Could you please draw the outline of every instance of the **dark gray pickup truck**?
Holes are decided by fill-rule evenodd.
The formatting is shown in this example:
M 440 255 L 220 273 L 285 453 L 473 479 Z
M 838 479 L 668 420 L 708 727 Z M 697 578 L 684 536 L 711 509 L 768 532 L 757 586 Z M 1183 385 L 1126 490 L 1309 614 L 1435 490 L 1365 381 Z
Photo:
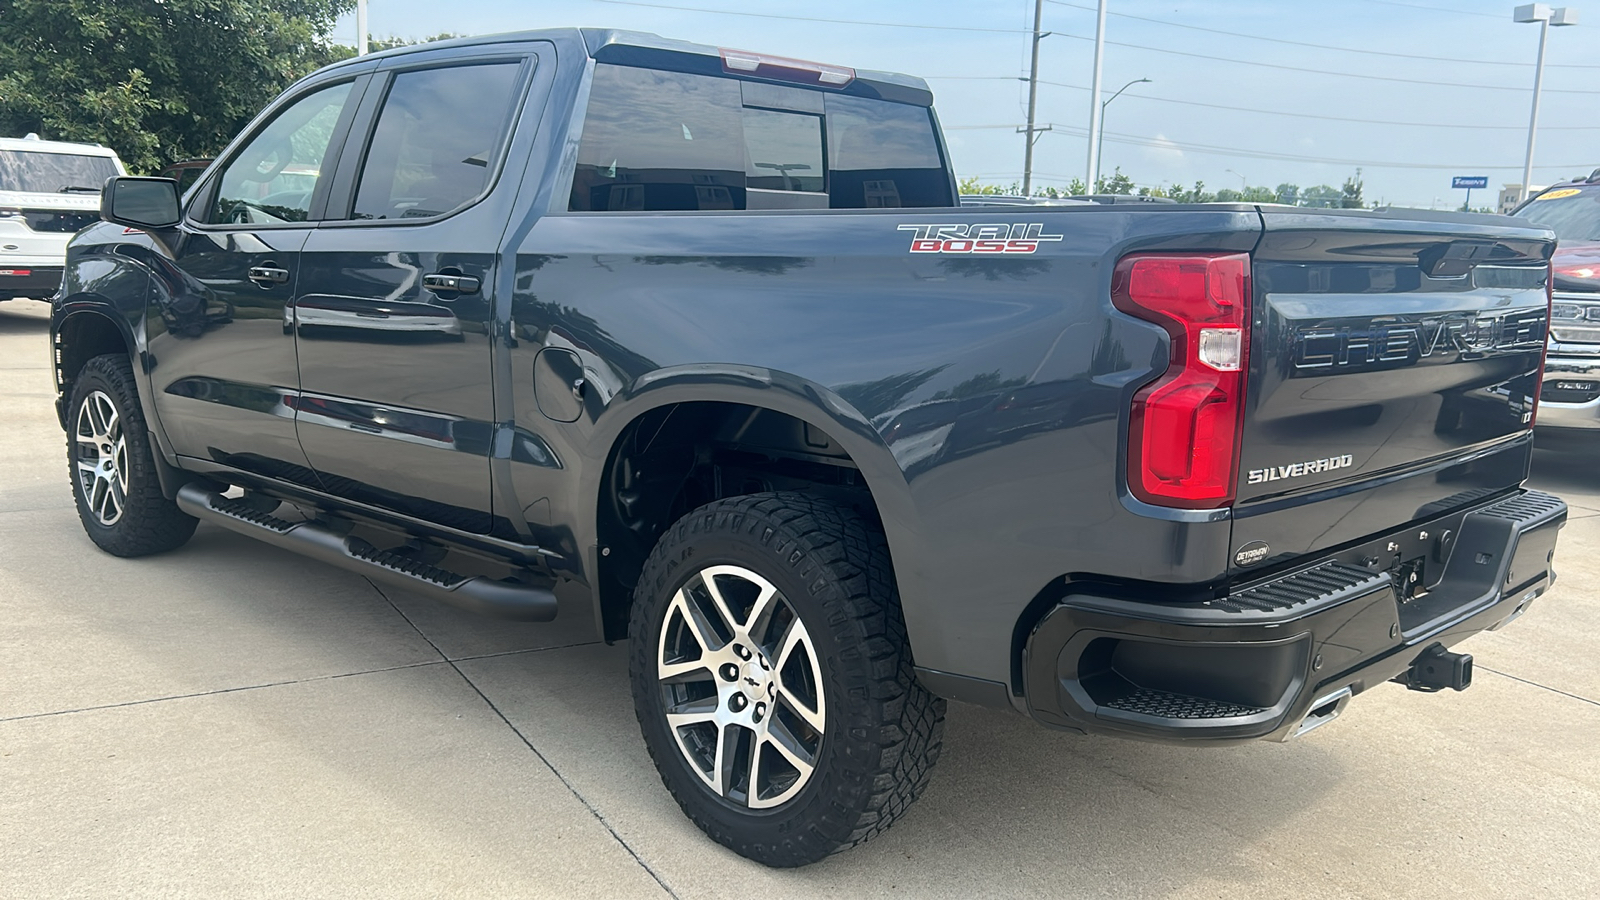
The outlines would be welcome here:
M 61 411 L 78 511 L 92 540 L 118 556 L 172 551 L 204 520 L 448 603 L 518 620 L 589 617 L 605 641 L 628 639 L 639 727 L 667 787 L 698 826 L 737 852 L 772 865 L 801 865 L 874 836 L 902 813 L 928 782 L 948 698 L 1001 709 L 1075 731 L 1192 744 L 1294 737 L 1335 718 L 1353 696 L 1392 680 L 1424 692 L 1469 685 L 1472 660 L 1452 647 L 1518 616 L 1548 588 L 1563 502 L 1525 489 L 1548 318 L 1552 232 L 1529 221 L 1415 212 L 1340 212 L 1235 204 L 961 208 L 928 88 L 920 80 L 601 30 L 554 30 L 432 44 L 344 62 L 309 76 L 269 107 L 180 200 L 171 181 L 117 177 L 106 184 L 101 223 L 76 237 L 51 324 Z

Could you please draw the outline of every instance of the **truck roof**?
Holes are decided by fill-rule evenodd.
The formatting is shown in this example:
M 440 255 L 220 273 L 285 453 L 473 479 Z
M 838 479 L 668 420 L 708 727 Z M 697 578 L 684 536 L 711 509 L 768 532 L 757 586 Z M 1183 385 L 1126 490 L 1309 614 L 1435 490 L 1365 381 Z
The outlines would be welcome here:
M 702 74 L 725 75 L 722 56 L 724 48 L 666 38 L 652 33 L 617 29 L 566 27 L 484 35 L 400 47 L 357 59 L 393 56 L 442 48 L 504 42 L 544 40 L 558 43 L 581 44 L 595 61 Z M 851 84 L 826 90 L 930 107 L 934 99 L 927 82 L 920 78 L 899 73 L 856 69 Z M 756 75 L 739 73 L 737 77 L 769 80 Z

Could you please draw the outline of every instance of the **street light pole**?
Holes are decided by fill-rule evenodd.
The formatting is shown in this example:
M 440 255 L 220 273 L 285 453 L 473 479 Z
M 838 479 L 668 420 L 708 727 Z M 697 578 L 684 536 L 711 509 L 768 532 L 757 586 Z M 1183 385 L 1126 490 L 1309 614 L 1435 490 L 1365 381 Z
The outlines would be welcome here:
M 1231 169 L 1225 169 L 1226 174 L 1231 174 L 1241 178 L 1241 194 L 1243 194 L 1248 188 L 1246 176 Z
M 1022 190 L 1023 196 L 1031 196 L 1031 179 L 1033 164 L 1033 154 L 1036 132 L 1051 130 L 1049 126 L 1040 130 L 1035 127 L 1035 117 L 1038 82 L 1038 69 L 1040 41 L 1051 33 L 1041 31 L 1042 8 L 1043 0 L 1036 0 L 1032 39 L 1032 44 L 1027 116 L 1027 123 L 1025 129 L 1025 157 Z
M 1130 82 L 1120 88 L 1109 98 L 1100 104 L 1101 118 L 1102 127 L 1096 141 L 1096 147 L 1093 177 L 1093 182 L 1088 189 L 1093 194 L 1100 179 L 1100 167 L 1103 157 L 1104 124 L 1106 107 L 1130 86 L 1140 83 L 1152 83 L 1151 79 L 1141 78 Z
M 1537 126 L 1542 88 L 1542 80 L 1548 31 L 1550 26 L 1568 26 L 1577 24 L 1577 11 L 1571 7 L 1553 8 L 1545 4 L 1535 3 L 1519 6 L 1514 9 L 1513 20 L 1518 23 L 1540 23 L 1540 35 L 1526 152 L 1519 201 L 1524 200 L 1530 195 Z
M 365 56 L 369 51 L 367 17 L 367 0 L 357 0 L 356 11 L 356 24 L 358 35 L 356 48 L 358 56 Z
M 1090 183 L 1085 187 L 1088 192 L 1093 193 L 1096 189 L 1095 181 L 1098 173 L 1098 146 L 1100 141 L 1102 106 L 1100 101 L 1102 82 L 1102 68 L 1106 15 L 1106 0 L 1099 0 L 1093 66 L 1090 131 L 1086 175 Z

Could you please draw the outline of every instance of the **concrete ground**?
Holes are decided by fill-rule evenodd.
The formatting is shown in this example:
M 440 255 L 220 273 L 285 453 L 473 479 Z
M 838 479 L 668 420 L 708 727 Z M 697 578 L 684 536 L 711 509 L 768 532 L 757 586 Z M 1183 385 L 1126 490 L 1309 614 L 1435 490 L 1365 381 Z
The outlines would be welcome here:
M 1130 896 L 1600 897 L 1600 668 L 1593 663 L 1600 621 L 1592 589 L 1600 572 L 1600 479 L 1590 457 L 1541 455 L 1534 485 L 1562 494 L 1574 508 L 1557 560 L 1563 581 L 1513 627 L 1469 641 L 1479 676 L 1471 691 L 1425 696 L 1388 684 L 1359 698 L 1340 721 L 1295 743 L 1190 750 L 1051 733 L 1016 716 L 952 704 L 943 759 L 925 797 L 893 830 L 870 844 L 799 871 L 767 871 L 710 843 L 680 813 L 653 772 L 634 723 L 622 648 L 599 645 L 576 616 L 549 627 L 488 621 L 373 586 L 363 579 L 205 525 L 183 550 L 132 562 L 99 553 L 81 532 L 67 488 L 63 436 L 53 419 L 44 304 L 0 303 L 0 897 L 827 897 Z

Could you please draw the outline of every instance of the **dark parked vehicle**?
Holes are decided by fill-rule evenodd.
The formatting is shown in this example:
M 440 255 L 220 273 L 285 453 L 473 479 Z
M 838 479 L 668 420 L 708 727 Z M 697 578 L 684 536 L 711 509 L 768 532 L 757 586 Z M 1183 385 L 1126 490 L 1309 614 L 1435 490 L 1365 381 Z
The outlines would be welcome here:
M 181 203 L 171 180 L 118 178 L 104 191 L 104 223 L 77 237 L 52 321 L 60 413 L 79 513 L 92 540 L 121 557 L 173 550 L 204 520 L 452 604 L 527 621 L 588 615 L 606 641 L 628 639 L 638 724 L 666 787 L 713 839 L 772 866 L 806 864 L 885 830 L 923 789 L 938 754 L 947 698 L 1005 709 L 1075 732 L 1203 744 L 1297 736 L 1338 716 L 1352 696 L 1393 679 L 1421 692 L 1468 686 L 1472 669 L 1458 642 L 1517 617 L 1548 588 L 1563 502 L 1525 489 L 1547 320 L 1551 231 L 1530 222 L 1458 215 L 1143 203 L 964 209 L 923 81 L 604 30 L 555 30 L 430 44 L 342 62 L 297 83 L 224 152 Z
M 1589 448 L 1600 434 L 1600 168 L 1586 180 L 1553 185 L 1524 203 L 1513 215 L 1554 229 L 1559 242 L 1553 261 L 1553 300 L 1548 359 L 1544 370 L 1539 429 L 1543 436 L 1559 441 L 1574 439 L 1573 446 Z

